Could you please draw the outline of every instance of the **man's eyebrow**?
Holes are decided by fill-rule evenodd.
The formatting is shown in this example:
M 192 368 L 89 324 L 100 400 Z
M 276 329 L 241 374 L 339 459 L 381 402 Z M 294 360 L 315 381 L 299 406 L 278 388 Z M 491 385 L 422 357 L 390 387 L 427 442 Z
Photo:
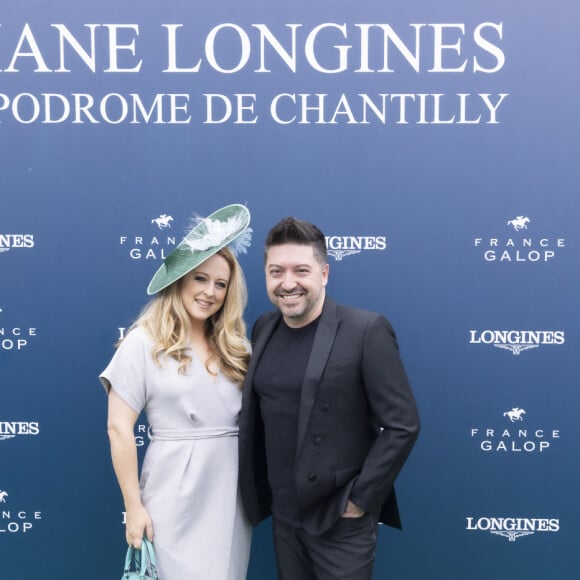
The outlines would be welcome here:
M 296 264 L 289 267 L 293 268 L 311 268 L 310 264 L 304 263 L 306 264 Z M 269 264 L 268 263 L 267 268 L 271 269 L 272 268 L 284 268 L 284 266 L 277 264 L 273 263 L 275 264 Z

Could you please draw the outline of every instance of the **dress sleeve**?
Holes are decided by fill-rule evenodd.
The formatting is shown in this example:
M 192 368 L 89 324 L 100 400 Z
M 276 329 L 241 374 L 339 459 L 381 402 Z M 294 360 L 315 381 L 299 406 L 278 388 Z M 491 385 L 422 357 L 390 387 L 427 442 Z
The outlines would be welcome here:
M 122 341 L 109 364 L 99 376 L 101 382 L 108 394 L 111 388 L 134 410 L 138 413 L 144 408 L 147 396 L 146 367 L 151 356 L 151 344 L 142 328 L 135 328 Z

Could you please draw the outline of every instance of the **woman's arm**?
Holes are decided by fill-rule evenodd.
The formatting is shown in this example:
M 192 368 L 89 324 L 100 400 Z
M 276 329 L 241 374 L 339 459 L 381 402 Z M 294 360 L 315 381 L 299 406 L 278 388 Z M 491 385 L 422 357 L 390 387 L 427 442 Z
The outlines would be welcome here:
M 141 548 L 141 539 L 145 533 L 149 540 L 153 541 L 153 527 L 151 518 L 141 502 L 139 485 L 137 451 L 133 429 L 139 415 L 111 388 L 108 397 L 108 417 L 107 426 L 111 449 L 112 463 L 123 497 L 126 513 L 126 539 L 128 544 L 137 548 Z

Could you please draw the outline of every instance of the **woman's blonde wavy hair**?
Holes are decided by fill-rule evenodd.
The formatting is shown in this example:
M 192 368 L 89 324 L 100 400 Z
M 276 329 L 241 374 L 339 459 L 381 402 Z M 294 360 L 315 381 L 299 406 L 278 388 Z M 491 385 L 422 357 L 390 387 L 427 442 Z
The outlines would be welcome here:
M 241 267 L 231 251 L 225 247 L 216 253 L 225 259 L 230 269 L 230 278 L 224 303 L 221 309 L 205 322 L 205 335 L 209 345 L 210 357 L 206 364 L 207 372 L 214 374 L 210 369 L 210 363 L 217 362 L 222 373 L 235 382 L 241 383 L 247 370 L 250 355 L 243 315 L 247 302 L 247 288 Z M 133 325 L 144 328 L 153 339 L 155 343 L 152 350 L 152 356 L 156 365 L 163 366 L 163 360 L 169 357 L 179 362 L 179 372 L 184 374 L 193 357 L 187 354 L 189 348 L 188 335 L 190 320 L 181 298 L 182 277 L 162 291 L 146 305 Z

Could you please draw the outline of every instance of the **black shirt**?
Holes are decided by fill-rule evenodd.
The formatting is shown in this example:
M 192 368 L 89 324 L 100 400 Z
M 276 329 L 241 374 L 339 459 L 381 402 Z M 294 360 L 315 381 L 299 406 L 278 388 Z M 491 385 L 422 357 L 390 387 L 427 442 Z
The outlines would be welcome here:
M 254 378 L 254 388 L 259 398 L 261 412 L 265 428 L 266 454 L 268 469 L 268 477 L 273 496 L 272 510 L 275 516 L 286 523 L 294 526 L 298 525 L 297 495 L 295 476 L 295 458 L 297 450 L 297 433 L 302 383 L 313 343 L 318 320 L 300 328 L 289 328 L 282 319 L 266 346 L 257 368 Z

